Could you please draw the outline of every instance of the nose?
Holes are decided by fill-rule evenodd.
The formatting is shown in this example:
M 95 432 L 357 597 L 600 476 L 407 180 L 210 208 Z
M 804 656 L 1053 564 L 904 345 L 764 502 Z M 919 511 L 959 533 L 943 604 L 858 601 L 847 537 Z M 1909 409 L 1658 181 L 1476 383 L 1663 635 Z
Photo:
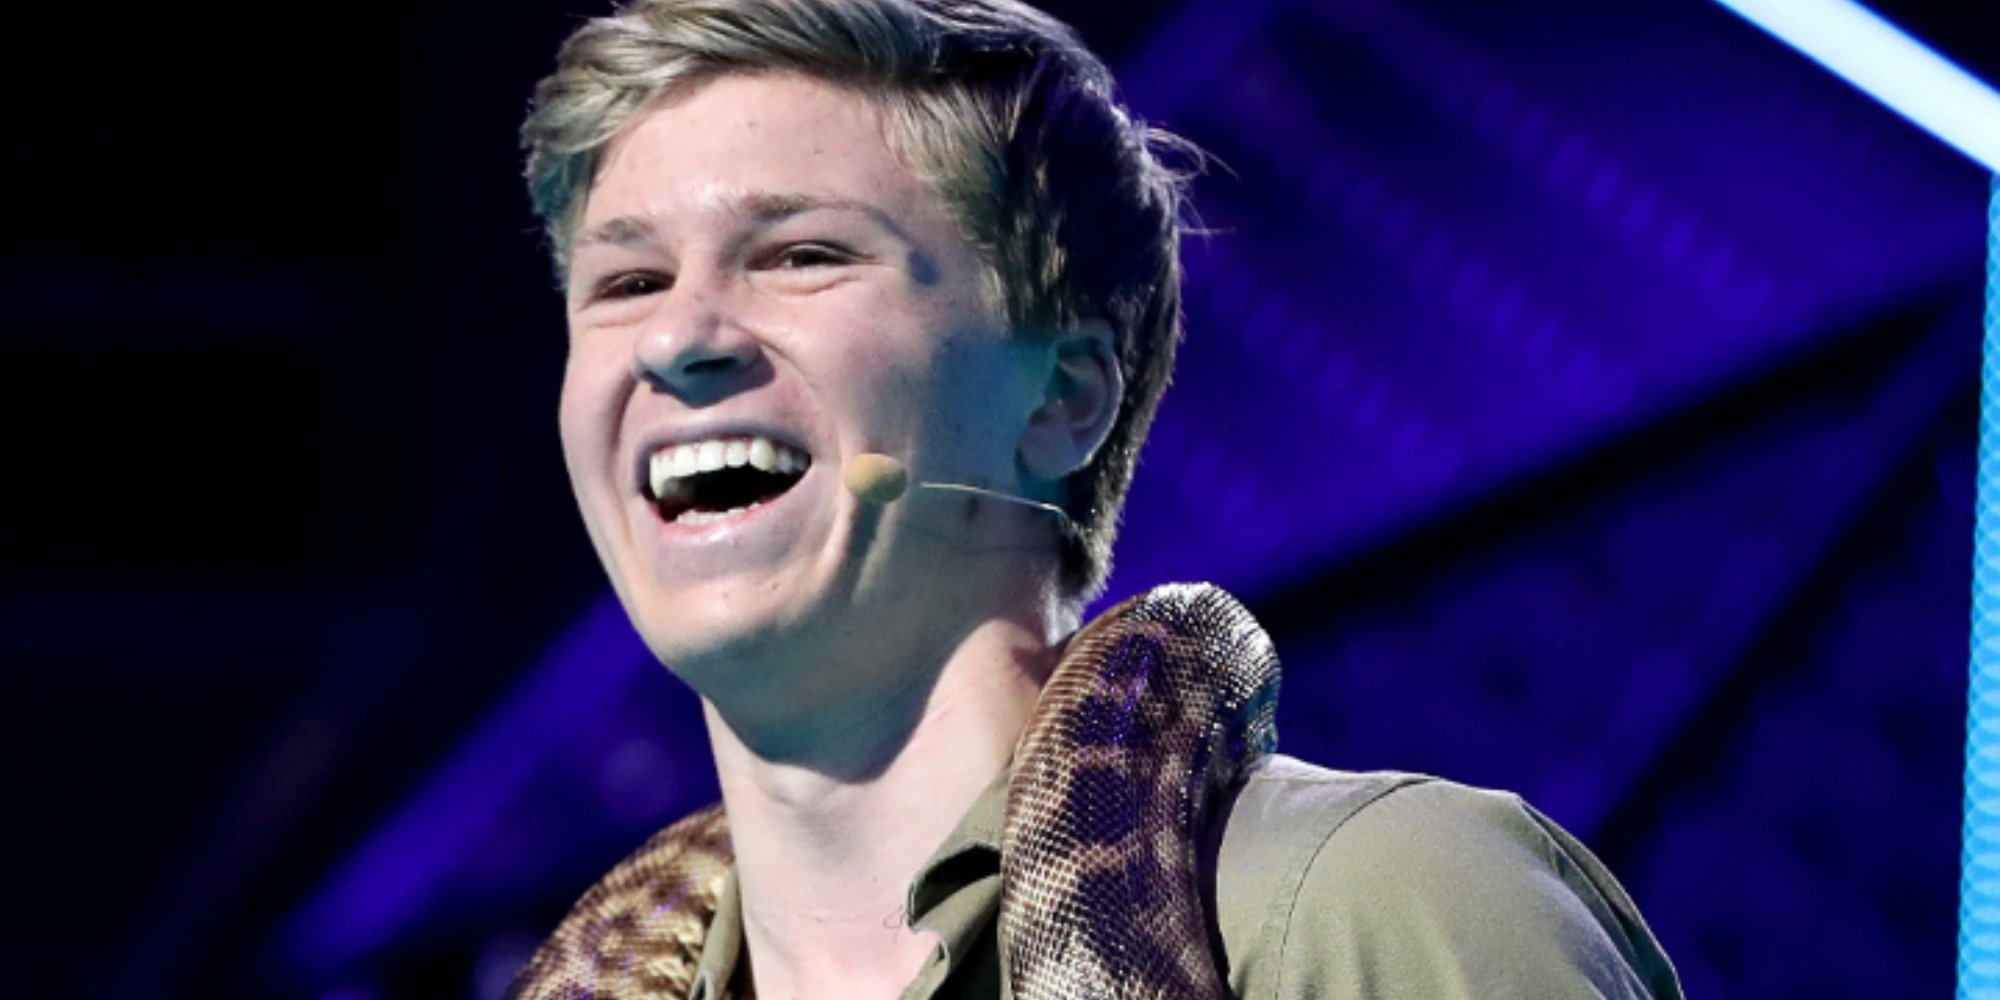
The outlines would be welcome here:
M 761 348 L 755 337 L 707 294 L 689 291 L 676 308 L 664 310 L 651 327 L 635 342 L 633 360 L 635 375 L 658 391 L 673 395 L 692 406 L 708 404 L 752 386 L 758 378 L 762 360 Z

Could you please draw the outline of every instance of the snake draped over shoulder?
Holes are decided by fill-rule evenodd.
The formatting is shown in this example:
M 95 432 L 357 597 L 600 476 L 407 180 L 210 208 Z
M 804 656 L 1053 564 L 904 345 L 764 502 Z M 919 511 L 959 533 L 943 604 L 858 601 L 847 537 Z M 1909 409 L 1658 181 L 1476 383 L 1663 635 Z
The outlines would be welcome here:
M 1269 639 L 1242 605 L 1215 586 L 1181 584 L 1159 587 L 1110 609 L 1072 637 L 1016 750 L 1002 833 L 1002 890 L 997 932 L 1012 996 L 1025 1000 L 1113 1000 L 1228 996 L 1203 900 L 1202 837 L 1244 767 L 1276 747 L 1274 715 L 1280 671 Z M 659 832 L 584 895 L 518 976 L 508 996 L 521 1000 L 679 1000 L 691 990 L 704 937 L 732 858 L 723 811 L 714 805 Z

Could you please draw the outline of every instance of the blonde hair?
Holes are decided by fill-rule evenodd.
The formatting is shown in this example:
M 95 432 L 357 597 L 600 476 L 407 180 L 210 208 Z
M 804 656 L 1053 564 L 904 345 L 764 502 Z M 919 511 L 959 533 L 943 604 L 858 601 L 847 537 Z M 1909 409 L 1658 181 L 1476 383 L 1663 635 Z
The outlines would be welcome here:
M 607 144 L 662 96 L 729 72 L 791 71 L 848 87 L 881 103 L 893 146 L 936 191 L 988 265 L 995 294 L 1018 332 L 1067 330 L 1090 318 L 1103 318 L 1113 326 L 1126 390 L 1108 439 L 1086 467 L 1068 477 L 1062 502 L 1077 527 L 1063 538 L 1062 587 L 1074 599 L 1096 596 L 1110 573 L 1112 543 L 1139 451 L 1170 375 L 1182 324 L 1179 246 L 1186 174 L 1167 161 L 1193 163 L 1192 147 L 1132 119 L 1116 101 L 1109 72 L 1063 24 L 1015 0 L 634 0 L 610 16 L 585 22 L 560 48 L 557 71 L 541 81 L 522 131 L 533 207 L 544 223 L 559 272 L 566 271 L 570 243 Z

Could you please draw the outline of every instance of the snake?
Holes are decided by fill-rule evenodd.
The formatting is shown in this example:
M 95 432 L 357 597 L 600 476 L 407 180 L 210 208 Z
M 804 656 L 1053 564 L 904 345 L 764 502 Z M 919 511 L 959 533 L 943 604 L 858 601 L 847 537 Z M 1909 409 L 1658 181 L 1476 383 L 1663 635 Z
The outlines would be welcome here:
M 1212 584 L 1170 584 L 1130 597 L 1072 635 L 1017 746 L 1001 834 L 1001 895 L 996 936 L 1016 1000 L 1192 1000 L 1227 997 L 1226 974 L 1205 901 L 1202 843 L 1246 768 L 1276 747 L 1275 711 L 1280 672 L 1269 638 L 1242 604 Z M 692 989 L 702 944 L 733 860 L 725 812 L 720 804 L 695 812 L 654 835 L 584 894 L 521 970 L 507 995 L 516 1000 L 680 1000 Z

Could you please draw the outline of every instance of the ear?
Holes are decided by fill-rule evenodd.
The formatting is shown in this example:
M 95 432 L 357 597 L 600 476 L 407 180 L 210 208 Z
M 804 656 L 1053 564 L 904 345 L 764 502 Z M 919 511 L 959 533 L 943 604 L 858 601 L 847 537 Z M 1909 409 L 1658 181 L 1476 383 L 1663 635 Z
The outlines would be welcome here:
M 1094 317 L 1056 335 L 1051 347 L 1053 362 L 1040 406 L 1032 413 L 1018 448 L 1020 462 L 1032 481 L 1055 482 L 1084 467 L 1105 442 L 1116 419 L 1123 398 L 1124 380 L 1117 356 L 1116 337 L 1108 321 Z

